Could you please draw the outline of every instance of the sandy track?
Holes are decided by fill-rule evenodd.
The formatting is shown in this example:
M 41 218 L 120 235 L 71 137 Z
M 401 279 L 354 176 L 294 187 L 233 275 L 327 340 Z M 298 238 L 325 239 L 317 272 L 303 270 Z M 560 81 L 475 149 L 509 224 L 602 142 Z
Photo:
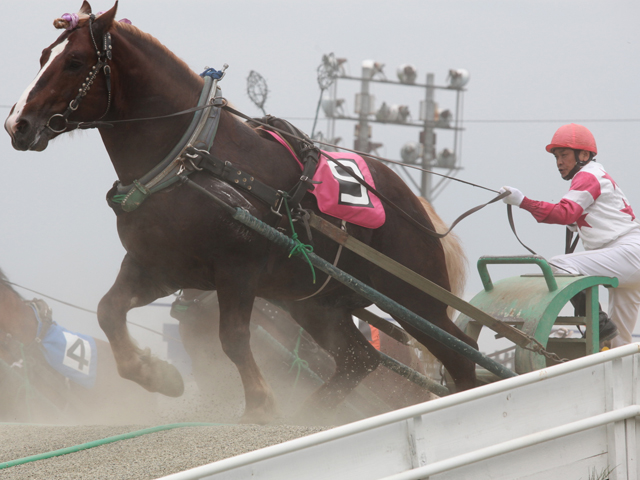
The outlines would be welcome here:
M 0 470 L 0 480 L 46 479 L 141 480 L 152 479 L 318 432 L 327 428 L 279 425 L 273 426 L 239 425 L 185 427 L 147 434 L 136 438 L 124 440 L 61 456 L 37 461 Z M 146 426 L 64 426 L 8 425 L 0 425 L 0 462 L 4 462 L 150 427 Z

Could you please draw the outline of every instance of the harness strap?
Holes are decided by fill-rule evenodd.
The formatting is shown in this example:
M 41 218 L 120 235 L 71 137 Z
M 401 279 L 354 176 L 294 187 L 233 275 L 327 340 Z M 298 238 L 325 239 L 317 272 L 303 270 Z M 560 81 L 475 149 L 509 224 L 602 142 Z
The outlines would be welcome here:
M 453 228 L 462 220 L 468 216 L 497 201 L 508 195 L 506 192 L 502 193 L 488 202 L 477 206 L 465 212 L 454 221 L 446 232 L 440 234 L 421 224 L 401 208 L 366 182 L 337 160 L 327 155 L 324 155 L 328 160 L 333 162 L 341 168 L 345 172 L 354 178 L 361 185 L 399 213 L 403 218 L 420 230 L 436 238 L 443 238 L 450 233 Z M 292 137 L 292 133 L 256 119 L 252 119 L 242 113 L 227 105 L 221 107 L 233 114 L 251 121 L 285 136 Z M 293 138 L 304 141 L 305 139 L 295 135 Z
M 258 180 L 254 177 L 233 166 L 230 162 L 225 162 L 217 158 L 208 152 L 191 148 L 187 148 L 187 154 L 194 155 L 194 165 L 205 170 L 214 176 L 250 194 L 256 198 L 262 201 L 274 209 L 278 208 L 282 197 L 282 193 Z
M 107 105 L 103 114 L 97 119 L 96 123 L 107 115 L 110 109 L 112 100 L 111 81 L 111 69 L 107 62 L 112 59 L 112 42 L 110 32 L 103 35 L 103 50 L 101 51 L 96 42 L 93 31 L 93 23 L 96 17 L 92 13 L 89 18 L 89 30 L 98 60 L 89 73 L 75 98 L 71 100 L 67 108 L 64 113 L 52 115 L 44 126 L 55 133 L 61 133 L 67 130 L 69 125 L 74 125 L 78 126 L 83 122 L 68 122 L 69 116 L 77 110 L 81 102 L 86 96 L 100 71 L 104 72 L 107 91 Z M 56 122 L 60 120 L 63 122 L 61 126 L 57 128 L 51 124 L 52 121 Z
M 520 244 L 527 250 L 534 255 L 544 258 L 523 243 L 520 239 L 516 231 L 515 227 L 515 223 L 513 218 L 512 205 L 507 203 L 507 213 L 509 224 L 514 235 Z M 572 249 L 571 251 L 566 253 L 572 253 L 575 248 L 577 243 L 579 236 L 571 247 L 570 243 L 571 239 L 567 235 L 567 246 Z M 548 264 L 556 268 L 564 271 L 569 274 L 573 274 L 573 273 L 547 260 Z
M 126 186 L 116 181 L 111 189 L 107 194 L 107 202 L 117 215 L 137 209 L 151 194 L 174 184 L 179 180 L 179 176 L 186 170 L 185 163 L 189 161 L 189 157 L 185 157 L 188 149 L 209 150 L 213 143 L 219 123 L 221 103 L 216 102 L 216 95 L 219 91 L 217 85 L 218 79 L 207 76 L 191 124 L 177 144 L 158 165 L 139 179 Z M 195 169 L 189 169 L 186 173 L 192 173 Z
M 509 224 L 514 235 L 520 244 L 527 250 L 534 255 L 538 255 L 537 253 L 523 243 L 520 239 L 516 231 L 515 225 L 513 217 L 512 206 L 511 204 L 507 204 L 507 213 Z
M 269 115 L 258 119 L 251 119 L 247 120 L 247 124 L 253 128 L 259 128 L 279 137 L 286 145 L 290 152 L 302 166 L 302 173 L 298 182 L 289 193 L 289 201 L 293 207 L 298 205 L 308 190 L 314 190 L 314 183 L 312 180 L 316 173 L 319 161 L 320 151 L 308 137 L 306 134 L 286 120 Z

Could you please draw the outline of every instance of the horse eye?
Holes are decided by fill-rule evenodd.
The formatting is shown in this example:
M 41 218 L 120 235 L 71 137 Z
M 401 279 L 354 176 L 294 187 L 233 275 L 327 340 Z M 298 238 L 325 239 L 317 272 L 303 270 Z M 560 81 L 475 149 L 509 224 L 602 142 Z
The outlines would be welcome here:
M 72 71 L 76 71 L 80 70 L 83 66 L 83 63 L 77 60 L 72 60 L 68 63 L 67 68 L 68 70 Z

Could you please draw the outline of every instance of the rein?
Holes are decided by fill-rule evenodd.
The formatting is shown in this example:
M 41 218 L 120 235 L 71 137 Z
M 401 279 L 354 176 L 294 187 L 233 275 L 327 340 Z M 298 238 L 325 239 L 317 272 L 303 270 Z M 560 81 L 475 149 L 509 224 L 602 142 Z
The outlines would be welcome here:
M 351 169 L 346 167 L 337 160 L 327 155 L 320 152 L 328 161 L 332 161 L 364 187 L 397 212 L 406 220 L 420 230 L 436 238 L 443 238 L 451 232 L 456 225 L 466 217 L 499 200 L 509 195 L 511 192 L 506 192 L 500 193 L 494 190 L 444 175 L 442 176 L 468 184 L 498 193 L 498 196 L 486 203 L 472 208 L 456 218 L 447 231 L 441 234 L 423 225 L 388 198 L 355 174 Z M 313 144 L 313 141 L 295 135 L 290 132 L 279 129 L 269 124 L 261 122 L 255 119 L 251 118 L 227 105 L 223 108 L 233 114 L 257 124 L 264 128 L 275 131 L 287 137 L 306 143 Z M 337 147 L 341 149 L 372 158 L 393 163 L 400 163 L 379 157 L 369 155 L 359 151 L 341 147 Z M 317 142 L 326 145 L 330 145 L 323 142 Z
M 534 255 L 544 258 L 544 257 L 540 255 L 523 243 L 519 237 L 516 231 L 515 224 L 513 217 L 512 209 L 512 205 L 508 203 L 507 208 L 507 213 L 509 224 L 511 228 L 514 235 L 520 244 L 527 250 Z M 573 253 L 577 245 L 579 239 L 578 235 L 572 245 L 571 241 L 574 234 L 567 228 L 566 244 L 565 249 L 565 254 Z M 573 273 L 559 266 L 552 263 L 551 261 L 547 260 L 548 264 L 558 269 L 563 270 L 569 275 L 573 275 Z
M 112 50 L 111 35 L 107 32 L 103 37 L 103 50 L 98 47 L 93 31 L 93 22 L 96 17 L 92 13 L 89 18 L 89 30 L 98 60 L 80 88 L 78 94 L 69 104 L 64 113 L 51 115 L 45 126 L 55 133 L 61 133 L 67 130 L 70 125 L 82 129 L 111 127 L 115 124 L 139 121 L 147 121 L 174 117 L 217 107 L 262 127 L 279 133 L 287 138 L 296 140 L 303 143 L 309 151 L 316 150 L 328 160 L 334 163 L 382 201 L 396 211 L 406 220 L 420 230 L 436 238 L 445 238 L 461 220 L 485 207 L 507 196 L 509 192 L 504 192 L 486 203 L 476 206 L 456 218 L 447 231 L 441 234 L 423 225 L 385 196 L 335 159 L 319 151 L 312 140 L 302 137 L 291 131 L 286 131 L 248 116 L 229 106 L 225 98 L 217 97 L 217 80 L 221 79 L 227 67 L 226 63 L 222 72 L 217 72 L 213 69 L 208 69 L 203 75 L 216 76 L 210 97 L 206 98 L 205 104 L 167 115 L 100 122 L 110 110 L 112 97 L 111 84 L 111 69 L 107 62 L 112 59 Z M 131 211 L 138 207 L 152 192 L 166 186 L 157 184 L 173 184 L 187 168 L 185 162 L 188 161 L 199 171 L 193 161 L 196 157 L 195 152 L 187 153 L 188 147 L 193 147 L 192 142 L 188 142 L 185 148 L 169 162 L 160 162 L 165 168 L 149 182 L 136 181 L 120 194 L 122 187 L 116 182 L 114 195 L 108 197 L 110 206 L 118 206 L 125 211 Z M 106 110 L 95 122 L 69 122 L 68 117 L 79 108 L 80 103 L 86 96 L 100 71 L 104 71 L 108 97 Z M 316 169 L 306 167 L 295 190 L 294 205 L 300 200 L 310 182 L 311 177 L 307 171 Z M 316 142 L 385 162 L 402 164 L 391 160 L 323 142 Z M 453 177 L 421 169 L 430 173 L 473 186 L 498 193 L 497 191 Z M 276 197 L 269 195 L 271 201 L 266 201 L 273 211 L 276 206 L 275 200 L 284 198 L 281 192 L 276 192 Z M 60 119 L 65 123 L 59 128 L 52 126 L 52 122 Z M 205 154 L 211 159 L 209 152 L 197 148 L 197 154 L 201 156 Z M 248 177 L 253 183 L 254 178 L 244 176 L 244 172 L 237 172 L 245 183 Z M 216 166 L 216 170 L 227 170 L 225 161 L 222 169 Z M 263 187 L 256 179 L 254 187 Z M 212 138 L 217 129 L 217 116 Z M 176 170 L 176 162 L 183 162 Z M 304 166 L 314 163 L 305 161 Z M 186 154 L 188 159 L 182 158 L 182 154 Z M 198 137 L 195 133 L 190 140 Z M 235 184 L 239 183 L 239 179 L 234 179 Z M 162 181 L 169 177 L 170 181 Z M 515 235 L 515 227 L 511 224 Z
M 100 71 L 104 71 L 107 89 L 107 106 L 104 113 L 96 120 L 100 120 L 106 116 L 110 109 L 112 96 L 111 91 L 111 69 L 107 61 L 112 59 L 112 45 L 110 33 L 106 33 L 103 37 L 103 51 L 100 50 L 95 39 L 93 31 L 93 22 L 96 17 L 92 13 L 89 18 L 89 30 L 98 60 L 91 70 L 79 89 L 77 95 L 69 104 L 64 113 L 52 115 L 47 122 L 45 127 L 58 134 L 66 131 L 69 126 L 80 122 L 69 122 L 68 117 L 79 108 L 80 103 L 87 94 Z M 55 120 L 56 122 L 60 120 L 64 123 L 57 129 L 50 123 Z
M 232 185 L 241 188 L 266 203 L 276 214 L 279 209 L 278 204 L 283 200 L 283 193 L 263 184 L 253 177 L 237 170 L 231 165 L 212 156 L 208 151 L 195 148 L 189 145 L 183 152 L 190 159 L 191 167 L 187 163 L 183 163 L 184 168 L 178 171 L 174 178 L 180 177 L 185 170 L 190 173 L 194 170 L 206 169 L 213 175 L 226 181 Z M 456 181 L 488 190 L 500 194 L 488 202 L 472 208 L 456 218 L 447 231 L 443 233 L 439 233 L 423 225 L 393 202 L 351 171 L 337 160 L 325 155 L 328 160 L 333 162 L 368 190 L 396 211 L 406 220 L 418 229 L 435 238 L 443 238 L 451 232 L 456 225 L 466 217 L 507 196 L 510 192 L 501 193 L 483 186 L 434 172 L 430 172 Z M 85 123 L 83 128 L 93 128 L 118 123 L 159 119 L 177 116 L 209 108 L 213 105 L 263 128 L 274 131 L 289 139 L 296 140 L 315 148 L 311 140 L 250 117 L 229 106 L 227 100 L 221 97 L 213 97 L 206 105 L 194 107 L 186 110 L 163 116 L 121 120 L 110 122 L 99 122 Z M 129 191 L 141 197 L 140 201 L 135 202 L 134 208 L 123 210 L 130 211 L 138 207 L 142 200 L 153 192 L 140 182 L 135 182 L 134 187 Z M 393 163 L 400 163 L 381 157 L 374 156 L 355 150 L 339 147 L 338 148 L 382 161 Z M 122 206 L 128 197 L 113 196 L 110 206 L 114 203 Z M 198 157 L 203 157 L 208 161 L 201 167 L 192 162 Z M 300 184 L 309 182 L 309 176 L 303 172 Z

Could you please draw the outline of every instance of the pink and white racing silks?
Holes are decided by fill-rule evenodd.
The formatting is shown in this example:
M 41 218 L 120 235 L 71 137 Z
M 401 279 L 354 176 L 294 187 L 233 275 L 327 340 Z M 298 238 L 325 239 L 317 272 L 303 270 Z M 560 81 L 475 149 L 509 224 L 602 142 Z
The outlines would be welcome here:
M 572 179 L 569 192 L 556 204 L 540 201 L 535 201 L 525 197 L 520 206 L 531 213 L 538 222 L 564 225 L 577 224 L 579 234 L 586 251 L 600 248 L 635 229 L 640 229 L 640 225 L 634 221 L 635 216 L 629 202 L 620 188 L 599 163 L 592 161 L 583 167 Z

